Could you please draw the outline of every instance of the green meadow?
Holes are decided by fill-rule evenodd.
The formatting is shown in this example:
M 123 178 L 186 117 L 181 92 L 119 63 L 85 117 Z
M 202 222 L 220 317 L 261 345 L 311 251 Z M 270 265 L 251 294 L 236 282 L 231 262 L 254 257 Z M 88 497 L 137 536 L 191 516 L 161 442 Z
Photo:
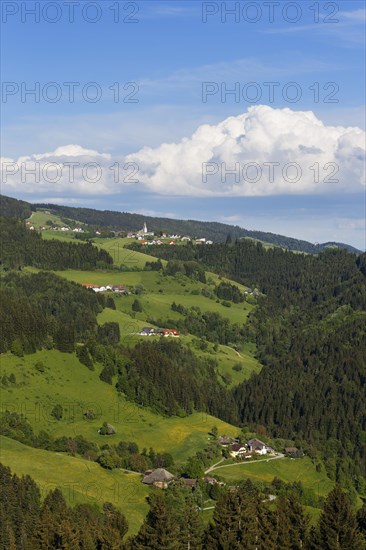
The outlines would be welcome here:
M 186 308 L 197 306 L 204 312 L 216 312 L 233 323 L 244 324 L 247 320 L 248 315 L 254 306 L 246 302 L 239 304 L 233 304 L 230 308 L 223 306 L 221 302 L 206 297 L 201 294 L 201 289 L 206 288 L 212 292 L 212 284 L 205 284 L 190 280 L 186 277 L 176 277 L 166 276 L 158 272 L 146 271 L 122 272 L 104 270 L 92 271 L 64 270 L 55 273 L 60 276 L 80 284 L 111 285 L 124 285 L 132 289 L 137 285 L 143 285 L 143 294 L 137 296 L 133 294 L 127 295 L 113 294 L 116 310 L 106 308 L 98 317 L 98 322 L 102 324 L 108 322 L 116 322 L 120 325 L 121 339 L 122 343 L 132 345 L 142 338 L 135 335 L 145 326 L 156 326 L 151 320 L 162 320 L 164 326 L 169 318 L 173 321 L 182 318 L 181 314 L 171 309 L 171 303 L 181 304 Z M 242 344 L 237 352 L 231 346 L 218 345 L 218 351 L 213 352 L 213 345 L 209 343 L 207 351 L 202 351 L 193 345 L 197 338 L 189 334 L 181 336 L 182 341 L 193 348 L 197 356 L 215 358 L 218 362 L 217 373 L 231 378 L 226 384 L 230 387 L 238 384 L 249 377 L 251 373 L 260 371 L 261 365 L 255 357 L 255 346 L 251 344 Z M 137 297 L 144 311 L 136 313 L 132 311 L 132 304 Z M 239 362 L 243 370 L 237 371 L 232 369 Z M 207 279 L 218 277 L 213 274 L 207 273 Z M 26 271 L 37 271 L 28 267 Z M 242 291 L 245 287 L 237 285 Z
M 274 460 L 269 460 L 247 463 L 244 462 L 234 466 L 219 468 L 215 469 L 212 473 L 216 474 L 226 482 L 232 484 L 248 479 L 257 482 L 271 483 L 274 478 L 276 477 L 287 483 L 302 481 L 301 482 L 305 488 L 313 490 L 318 496 L 326 496 L 333 487 L 334 484 L 327 476 L 324 470 L 317 472 L 316 467 L 309 457 L 298 459 L 285 458 Z
M 127 474 L 119 470 L 107 470 L 102 468 L 96 463 L 70 456 L 65 453 L 55 453 L 29 447 L 4 436 L 0 436 L 0 460 L 5 466 L 9 466 L 13 472 L 19 475 L 29 475 L 39 484 L 43 499 L 49 491 L 60 487 L 66 499 L 71 506 L 81 503 L 94 504 L 100 506 L 105 502 L 110 502 L 120 509 L 125 515 L 129 523 L 129 533 L 132 534 L 137 532 L 149 508 L 145 498 L 151 493 L 151 489 L 141 483 L 141 475 Z
M 204 288 L 212 292 L 213 284 L 218 284 L 220 280 L 217 275 L 207 272 L 207 285 L 183 276 L 179 277 L 166 276 L 161 273 L 152 271 L 143 271 L 119 272 L 103 270 L 91 271 L 66 270 L 55 272 L 60 276 L 81 284 L 112 285 L 124 285 L 131 289 L 138 285 L 142 285 L 143 293 L 137 296 L 133 294 L 127 295 L 113 295 L 117 310 L 105 309 L 98 317 L 98 323 L 117 322 L 120 327 L 122 343 L 133 344 L 139 339 L 135 333 L 145 326 L 156 326 L 152 321 L 161 319 L 163 326 L 168 318 L 173 321 L 182 318 L 181 314 L 171 309 L 172 303 L 181 304 L 186 308 L 197 306 L 204 312 L 215 312 L 226 318 L 231 322 L 242 324 L 246 323 L 248 315 L 254 306 L 246 302 L 238 304 L 231 303 L 231 307 L 226 307 L 219 301 L 204 296 L 200 291 Z M 197 355 L 203 357 L 214 357 L 218 362 L 217 374 L 226 376 L 226 382 L 229 387 L 236 385 L 249 377 L 251 373 L 260 371 L 261 365 L 255 357 L 255 346 L 248 344 L 242 345 L 238 352 L 228 346 L 219 345 L 218 351 L 214 352 L 212 343 L 208 345 L 208 350 L 204 352 L 194 346 L 195 337 L 191 335 L 181 335 L 182 339 L 186 345 L 192 346 Z M 146 255 L 123 249 L 125 253 L 138 256 L 139 268 L 145 265 L 145 261 L 150 259 Z M 137 297 L 142 307 L 142 312 L 132 312 L 132 304 Z M 243 367 L 240 371 L 232 370 L 238 363 Z M 237 284 L 241 291 L 245 290 L 245 286 Z
M 149 255 L 148 250 L 148 246 L 144 247 L 144 252 L 137 252 L 123 247 L 128 244 L 135 241 L 131 239 L 125 238 L 96 238 L 92 240 L 98 248 L 102 248 L 108 252 L 113 259 L 114 265 L 118 266 L 123 265 L 132 268 L 144 269 L 146 261 L 157 261 L 157 258 Z M 163 266 L 168 262 L 162 260 Z
M 25 415 L 37 434 L 41 429 L 50 432 L 54 437 L 82 435 L 87 439 L 102 445 L 106 443 L 117 443 L 121 440 L 134 441 L 139 445 L 140 449 L 153 447 L 157 452 L 170 452 L 177 462 L 181 463 L 194 454 L 207 442 L 211 428 L 216 425 L 220 433 L 235 436 L 239 429 L 204 413 L 195 413 L 185 418 L 171 417 L 163 417 L 140 404 L 131 403 L 119 396 L 114 387 L 101 381 L 99 375 L 101 369 L 97 365 L 95 371 L 91 371 L 79 362 L 75 355 L 52 350 L 44 350 L 21 358 L 6 353 L 0 356 L 1 376 L 14 373 L 16 377 L 16 384 L 2 388 L 2 407 Z M 99 435 L 98 430 L 104 421 L 111 423 L 116 428 L 117 433 L 108 437 Z M 50 413 L 56 404 L 60 404 L 64 409 L 63 418 L 57 422 Z M 85 410 L 93 410 L 96 419 L 87 420 L 84 416 Z M 46 368 L 45 372 L 40 372 L 34 367 L 38 361 L 42 361 Z

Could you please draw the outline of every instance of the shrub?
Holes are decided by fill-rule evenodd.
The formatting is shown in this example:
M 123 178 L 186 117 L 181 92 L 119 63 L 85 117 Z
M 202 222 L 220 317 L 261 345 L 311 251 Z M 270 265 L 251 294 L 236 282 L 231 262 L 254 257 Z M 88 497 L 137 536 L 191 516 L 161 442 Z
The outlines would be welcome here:
M 233 370 L 237 372 L 239 372 L 243 370 L 243 365 L 241 363 L 237 363 L 232 367 L 232 371 Z
M 60 404 L 56 404 L 53 408 L 51 412 L 51 415 L 57 420 L 61 420 L 63 416 L 63 409 L 61 405 Z

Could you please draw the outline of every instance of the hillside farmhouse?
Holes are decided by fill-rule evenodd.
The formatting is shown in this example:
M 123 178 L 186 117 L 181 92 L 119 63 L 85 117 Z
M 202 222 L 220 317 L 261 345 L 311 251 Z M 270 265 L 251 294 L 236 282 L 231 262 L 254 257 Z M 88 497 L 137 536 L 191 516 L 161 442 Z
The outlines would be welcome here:
M 175 479 L 174 475 L 168 471 L 162 468 L 159 468 L 152 471 L 147 471 L 142 481 L 145 484 L 156 487 L 162 489 L 166 489 L 171 482 Z

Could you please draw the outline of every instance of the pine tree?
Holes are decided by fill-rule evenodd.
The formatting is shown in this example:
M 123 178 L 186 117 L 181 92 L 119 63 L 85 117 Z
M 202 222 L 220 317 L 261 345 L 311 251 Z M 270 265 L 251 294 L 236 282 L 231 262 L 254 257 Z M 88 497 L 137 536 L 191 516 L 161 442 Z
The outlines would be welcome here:
M 43 506 L 42 512 L 39 520 L 36 532 L 36 547 L 42 550 L 48 550 L 53 547 L 54 542 L 56 534 L 56 527 L 53 514 L 52 513 L 48 506 Z
M 135 299 L 131 307 L 132 307 L 132 311 L 137 312 L 141 312 L 143 311 L 142 306 L 139 300 L 137 299 Z
M 178 550 L 179 546 L 178 537 L 178 526 L 170 510 L 167 506 L 163 495 L 158 494 L 151 497 L 151 508 L 139 532 L 133 541 L 131 547 L 135 550 Z
M 179 542 L 179 550 L 201 550 L 203 547 L 203 522 L 197 507 L 192 498 L 188 498 L 184 507 L 180 519 Z
M 255 510 L 254 512 L 257 523 L 258 530 L 255 541 L 251 538 L 249 541 L 251 545 L 255 542 L 255 550 L 277 550 L 278 546 L 276 545 L 274 528 L 275 520 L 274 514 L 270 511 L 260 497 L 257 495 L 255 499 Z
M 363 550 L 365 547 L 364 541 L 357 524 L 356 515 L 353 511 L 349 500 L 347 496 L 338 485 L 329 493 L 324 505 L 323 510 L 316 530 L 312 534 L 310 542 L 310 548 L 320 550 Z
M 105 524 L 109 527 L 115 529 L 118 533 L 121 540 L 128 531 L 128 523 L 124 515 L 110 503 L 107 502 L 103 504 L 103 509 L 105 520 Z
M 297 497 L 294 493 L 288 493 L 288 494 L 280 496 L 277 501 L 276 526 L 276 543 L 278 547 L 284 550 L 288 549 L 295 550 L 299 550 L 304 547 L 309 521 L 309 517 L 303 513 L 304 511 Z
M 68 518 L 62 521 L 59 526 L 58 533 L 58 544 L 57 548 L 64 550 L 74 550 L 78 548 L 80 539 L 79 536 L 79 531 L 75 525 L 73 521 Z
M 205 543 L 204 548 L 208 550 L 230 550 L 238 547 L 238 532 L 241 527 L 240 507 L 241 503 L 241 496 L 236 491 L 224 493 L 219 500 L 216 505 L 213 518 L 215 522 L 209 526 L 206 532 Z

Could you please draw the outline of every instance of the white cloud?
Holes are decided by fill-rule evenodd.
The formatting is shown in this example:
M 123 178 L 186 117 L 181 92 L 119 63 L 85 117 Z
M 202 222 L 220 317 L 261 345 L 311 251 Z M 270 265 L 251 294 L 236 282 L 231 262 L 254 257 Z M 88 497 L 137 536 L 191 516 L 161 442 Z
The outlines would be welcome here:
M 139 164 L 139 178 L 151 190 L 164 195 L 225 196 L 253 196 L 287 194 L 309 194 L 359 191 L 365 183 L 365 132 L 358 128 L 352 128 L 325 126 L 312 112 L 296 112 L 289 109 L 276 109 L 266 106 L 250 107 L 247 112 L 235 117 L 230 117 L 216 125 L 201 125 L 191 137 L 182 139 L 179 143 L 163 144 L 157 148 L 146 148 L 126 158 Z M 228 174 L 231 169 L 236 174 Z
M 59 147 L 52 152 L 21 157 L 16 160 L 3 159 L 2 191 L 11 193 L 16 192 L 51 194 L 58 193 L 82 196 L 111 195 L 130 189 L 143 189 L 159 195 L 173 196 L 259 196 L 289 194 L 350 193 L 362 190 L 365 183 L 365 132 L 358 127 L 327 126 L 311 112 L 295 111 L 288 109 L 276 109 L 266 106 L 256 106 L 248 109 L 246 113 L 228 118 L 217 124 L 203 124 L 190 136 L 176 143 L 164 143 L 155 148 L 147 147 L 125 157 L 119 157 L 74 145 Z M 28 171 L 37 170 L 36 176 Z
M 354 22 L 361 23 L 365 23 L 366 21 L 366 9 L 364 8 L 363 8 L 351 11 L 344 11 L 339 14 L 341 17 Z
M 86 149 L 78 145 L 72 145 L 63 146 L 59 147 L 54 151 L 50 153 L 45 153 L 37 155 L 33 155 L 36 160 L 40 160 L 48 158 L 63 157 L 78 157 L 82 156 L 95 157 L 99 157 L 104 158 L 109 160 L 111 157 L 111 155 L 98 153 L 96 150 Z

